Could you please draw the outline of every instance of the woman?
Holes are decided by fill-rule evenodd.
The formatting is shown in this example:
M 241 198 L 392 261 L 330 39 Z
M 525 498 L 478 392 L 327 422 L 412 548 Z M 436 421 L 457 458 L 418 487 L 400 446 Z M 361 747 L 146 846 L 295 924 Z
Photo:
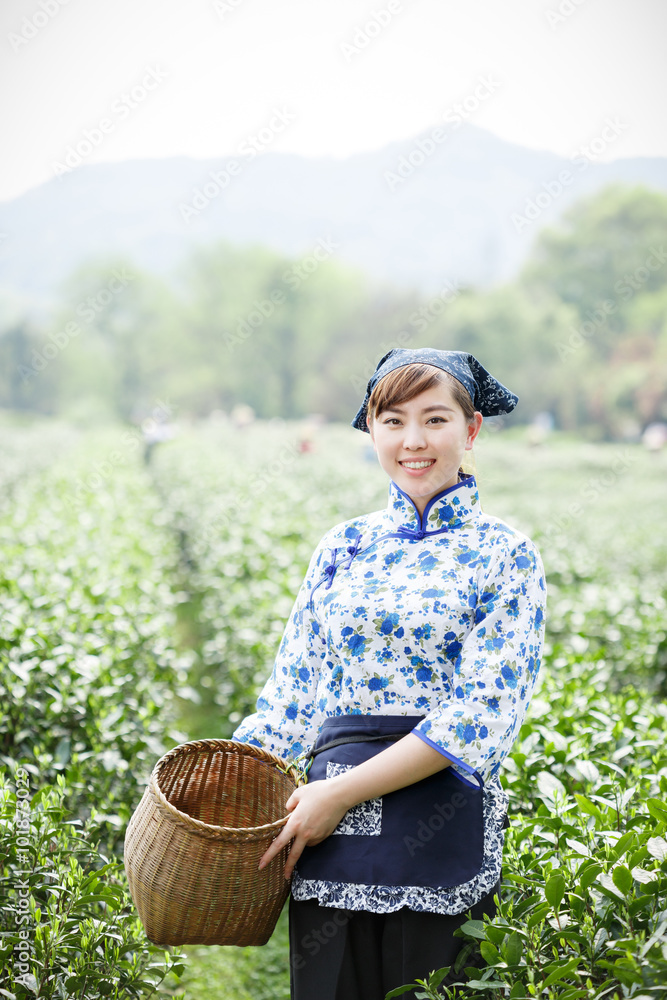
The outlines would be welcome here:
M 260 745 L 287 759 L 310 754 L 308 781 L 287 800 L 288 822 L 260 861 L 263 868 L 292 840 L 284 875 L 292 879 L 290 913 L 292 996 L 297 1000 L 383 1000 L 386 992 L 451 964 L 464 941 L 451 933 L 468 917 L 495 913 L 493 897 L 499 890 L 507 798 L 497 774 L 519 731 L 540 665 L 546 591 L 540 555 L 526 536 L 481 510 L 474 477 L 461 472 L 461 461 L 477 437 L 484 417 L 512 411 L 518 400 L 468 353 L 425 349 L 396 349 L 381 358 L 352 426 L 369 433 L 380 463 L 390 478 L 388 508 L 334 526 L 317 545 L 284 634 L 271 675 L 257 701 L 257 711 L 238 726 L 233 739 Z

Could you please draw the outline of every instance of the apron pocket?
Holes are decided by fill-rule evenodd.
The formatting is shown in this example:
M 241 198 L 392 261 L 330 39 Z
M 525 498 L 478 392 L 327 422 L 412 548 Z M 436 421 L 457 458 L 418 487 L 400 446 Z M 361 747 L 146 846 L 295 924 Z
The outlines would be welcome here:
M 377 836 L 381 835 L 382 815 L 382 798 L 377 798 L 359 803 L 348 810 L 331 835 L 352 835 Z M 329 778 L 353 769 L 353 765 L 336 763 L 329 760 L 326 767 L 326 777 Z

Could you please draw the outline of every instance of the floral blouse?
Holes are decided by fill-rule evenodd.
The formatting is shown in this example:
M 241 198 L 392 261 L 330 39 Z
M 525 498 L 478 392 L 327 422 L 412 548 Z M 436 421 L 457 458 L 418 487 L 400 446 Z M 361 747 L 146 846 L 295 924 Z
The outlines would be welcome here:
M 343 714 L 424 715 L 423 720 L 412 732 L 450 760 L 461 781 L 484 786 L 485 856 L 482 870 L 468 884 L 448 889 L 313 883 L 294 873 L 291 890 L 295 898 L 318 898 L 323 905 L 388 912 L 402 906 L 444 913 L 461 913 L 491 890 L 499 878 L 507 797 L 496 775 L 525 717 L 540 664 L 544 632 L 546 587 L 540 554 L 530 539 L 500 519 L 482 512 L 474 476 L 467 476 L 431 500 L 421 518 L 410 497 L 391 481 L 387 508 L 333 526 L 317 545 L 288 621 L 271 674 L 259 696 L 255 713 L 241 722 L 232 739 L 261 746 L 283 758 L 295 759 L 314 744 L 323 718 Z

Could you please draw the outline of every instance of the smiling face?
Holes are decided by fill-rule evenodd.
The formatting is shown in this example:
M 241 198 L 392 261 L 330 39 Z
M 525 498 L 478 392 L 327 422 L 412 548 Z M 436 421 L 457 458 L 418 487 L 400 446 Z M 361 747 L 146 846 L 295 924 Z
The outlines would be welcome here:
M 483 421 L 482 414 L 477 411 L 469 421 L 447 384 L 439 383 L 409 400 L 392 404 L 376 414 L 375 418 L 368 422 L 370 434 L 381 466 L 394 482 L 411 497 L 421 515 L 433 496 L 458 483 L 458 472 L 464 452 L 471 449 Z

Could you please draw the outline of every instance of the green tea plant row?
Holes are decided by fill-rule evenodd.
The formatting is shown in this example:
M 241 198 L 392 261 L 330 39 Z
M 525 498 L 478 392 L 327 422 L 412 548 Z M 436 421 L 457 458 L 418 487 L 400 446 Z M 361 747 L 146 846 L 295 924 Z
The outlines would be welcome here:
M 648 453 L 639 446 L 623 444 L 595 445 L 559 441 L 540 449 L 528 449 L 520 440 L 502 438 L 483 441 L 480 447 L 481 489 L 488 508 L 533 536 L 542 551 L 549 582 L 548 642 L 560 641 L 567 651 L 603 657 L 610 666 L 609 683 L 615 690 L 631 682 L 652 693 L 667 697 L 667 643 L 664 636 L 667 613 L 667 535 L 663 526 L 667 487 L 667 453 Z
M 352 429 L 330 428 L 317 440 L 315 452 L 299 452 L 299 426 L 267 423 L 238 432 L 223 422 L 188 431 L 157 450 L 150 468 L 164 513 L 181 544 L 181 586 L 189 595 L 189 637 L 199 654 L 191 676 L 192 697 L 199 703 L 194 712 L 184 703 L 183 709 L 192 737 L 228 737 L 243 716 L 254 709 L 257 694 L 268 674 L 283 630 L 315 544 L 331 525 L 352 516 L 361 509 L 374 509 L 387 503 L 386 480 L 376 461 L 367 462 Z M 368 475 L 360 479 L 357 466 L 364 468 Z
M 0 923 L 0 996 L 21 998 L 27 996 L 76 998 L 148 996 L 179 961 L 148 944 L 129 897 L 119 855 L 126 825 L 157 756 L 183 738 L 174 724 L 173 691 L 187 675 L 188 657 L 178 654 L 173 644 L 179 596 L 170 586 L 178 551 L 172 533 L 165 530 L 161 508 L 136 455 L 124 454 L 124 461 L 104 461 L 118 450 L 119 431 L 97 432 L 56 453 L 51 464 L 30 462 L 53 434 L 47 423 L 25 436 L 25 471 L 12 478 L 12 494 L 0 511 L 0 590 L 3 612 L 0 622 L 0 863 L 2 867 Z
M 28 477 L 35 475 L 52 463 L 57 456 L 62 456 L 77 445 L 81 438 L 81 432 L 69 424 L 59 421 L 38 421 L 36 431 L 33 420 L 25 420 L 9 419 L 0 417 L 0 510 L 10 507 L 17 484 Z
M 466 997 L 667 997 L 667 805 L 667 713 L 658 697 L 665 673 L 667 554 L 660 523 L 666 469 L 664 458 L 630 448 L 621 462 L 618 449 L 559 442 L 534 450 L 518 438 L 486 436 L 478 450 L 478 472 L 483 506 L 526 531 L 540 545 L 549 581 L 548 631 L 541 685 L 503 776 L 510 793 L 511 829 L 507 832 L 503 893 L 497 917 L 490 924 L 468 923 L 467 946 L 480 951 L 489 968 L 482 974 L 471 967 Z M 157 453 L 153 475 L 180 542 L 202 649 L 192 681 L 201 705 L 192 723 L 207 727 L 197 735 L 227 735 L 241 715 L 252 709 L 257 690 L 269 672 L 284 623 L 314 544 L 331 524 L 386 503 L 386 479 L 343 427 L 322 430 L 315 451 L 271 467 L 290 429 L 263 425 L 237 433 L 223 425 L 181 437 Z M 425 996 L 456 996 L 462 987 L 442 985 L 444 973 L 422 988 Z M 273 996 L 287 996 L 287 967 L 273 984 Z M 455 982 L 462 969 L 451 969 L 447 982 Z M 245 987 L 241 978 L 233 987 L 241 996 Z

